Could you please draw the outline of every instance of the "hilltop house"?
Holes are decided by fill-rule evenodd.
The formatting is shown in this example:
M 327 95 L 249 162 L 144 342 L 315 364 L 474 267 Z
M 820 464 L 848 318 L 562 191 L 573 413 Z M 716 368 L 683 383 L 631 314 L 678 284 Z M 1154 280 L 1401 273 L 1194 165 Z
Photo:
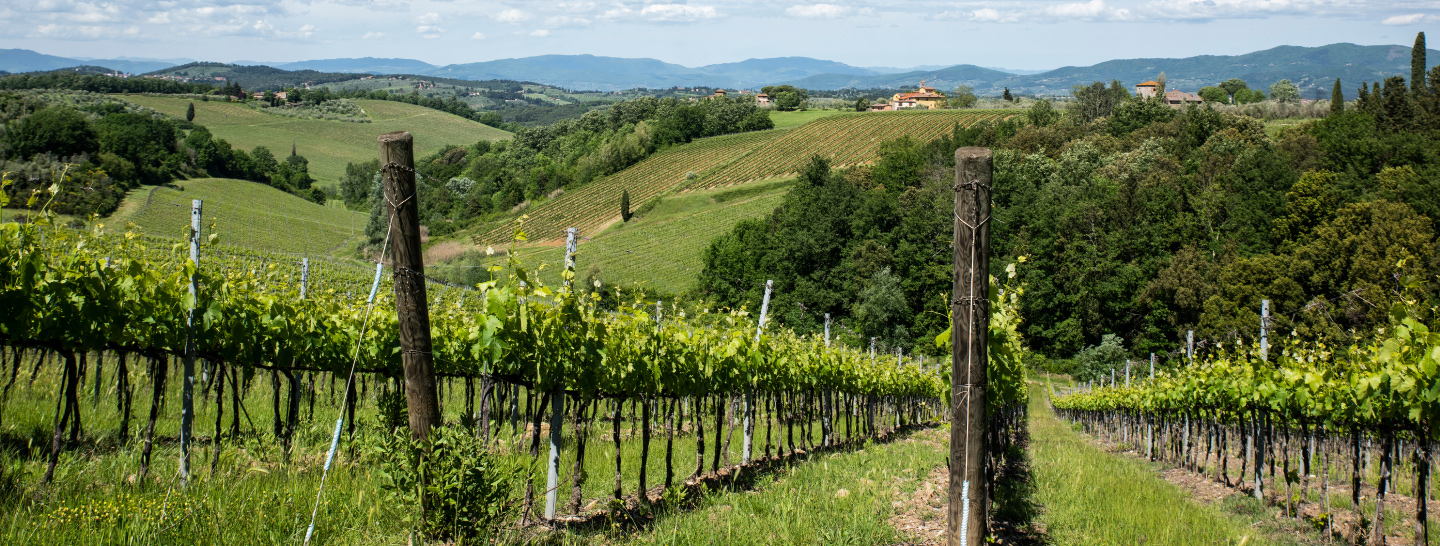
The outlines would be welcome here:
M 767 105 L 771 104 L 770 96 L 764 93 L 760 93 L 755 96 L 755 100 L 758 105 Z
M 723 89 L 715 89 L 713 96 L 715 98 L 722 98 L 727 96 L 727 92 Z
M 1147 81 L 1136 85 L 1135 90 L 1136 95 L 1143 99 L 1150 99 L 1156 95 L 1159 86 L 1158 81 Z
M 917 108 L 936 109 L 944 106 L 945 96 L 934 89 L 925 85 L 923 78 L 917 91 L 910 93 L 897 93 L 892 96 L 891 104 L 895 110 Z
M 1165 93 L 1165 100 L 1167 104 L 1174 106 L 1183 106 L 1189 104 L 1198 104 L 1204 101 L 1197 95 L 1176 90 L 1170 90 Z

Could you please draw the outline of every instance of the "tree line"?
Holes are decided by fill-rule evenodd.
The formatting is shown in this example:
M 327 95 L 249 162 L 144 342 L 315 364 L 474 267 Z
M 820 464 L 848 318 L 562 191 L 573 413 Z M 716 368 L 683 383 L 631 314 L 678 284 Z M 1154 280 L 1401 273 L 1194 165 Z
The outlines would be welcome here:
M 186 120 L 173 119 L 117 100 L 88 96 L 89 102 L 67 103 L 68 94 L 0 94 L 0 164 L 14 182 L 16 196 L 40 195 L 28 208 L 49 205 L 50 210 L 63 214 L 86 215 L 93 213 L 104 216 L 116 210 L 126 191 L 142 185 L 167 184 L 178 178 L 212 176 L 238 178 L 266 183 L 309 199 L 323 201 L 325 196 L 313 188 L 306 158 L 295 154 L 281 160 L 262 145 L 249 152 L 233 148 L 226 140 L 215 138 L 206 128 Z M 46 190 L 58 183 L 53 200 Z
M 1176 351 L 1193 329 L 1196 340 L 1207 344 L 1251 342 L 1258 336 L 1261 299 L 1272 300 L 1272 332 L 1348 345 L 1353 334 L 1385 325 L 1404 278 L 1433 279 L 1440 270 L 1435 229 L 1440 210 L 1440 68 L 1409 82 L 1400 75 L 1370 86 L 1352 108 L 1342 104 L 1327 117 L 1270 132 L 1261 121 L 1199 106 L 1181 109 L 1131 96 L 1117 85 L 1087 85 L 1063 115 L 1045 102 L 1007 121 L 961 131 L 929 143 L 898 141 L 885 143 L 874 166 L 830 174 L 819 159 L 770 218 L 741 223 L 707 249 L 698 293 L 725 305 L 758 304 L 754 280 L 776 279 L 775 317 L 800 331 L 816 328 L 823 313 L 831 313 L 856 341 L 875 335 L 892 344 L 932 352 L 934 336 L 945 329 L 950 283 L 953 150 L 971 144 L 995 149 L 994 212 L 991 221 L 994 275 L 1015 261 L 1025 288 L 1020 300 L 1024 334 L 1036 354 L 1069 367 L 1082 352 L 1091 360 L 1110 353 L 1139 357 Z

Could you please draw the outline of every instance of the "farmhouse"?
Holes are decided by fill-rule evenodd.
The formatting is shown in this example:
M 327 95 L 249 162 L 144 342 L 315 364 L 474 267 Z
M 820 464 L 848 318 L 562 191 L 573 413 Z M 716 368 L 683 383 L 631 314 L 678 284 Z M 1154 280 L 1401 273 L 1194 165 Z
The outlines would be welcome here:
M 918 89 L 912 93 L 897 93 L 893 95 L 891 103 L 895 109 L 921 108 L 932 109 L 937 109 L 943 106 L 945 96 L 934 89 L 925 85 L 923 78 Z
M 1167 104 L 1177 106 L 1183 106 L 1189 104 L 1198 104 L 1204 101 L 1197 95 L 1176 90 L 1170 90 L 1165 93 L 1165 100 Z
M 756 103 L 760 105 L 767 105 L 771 104 L 770 96 L 764 93 L 760 93 L 755 96 Z
M 1147 81 L 1136 85 L 1135 90 L 1136 95 L 1143 99 L 1149 99 L 1155 96 L 1159 85 L 1157 81 Z

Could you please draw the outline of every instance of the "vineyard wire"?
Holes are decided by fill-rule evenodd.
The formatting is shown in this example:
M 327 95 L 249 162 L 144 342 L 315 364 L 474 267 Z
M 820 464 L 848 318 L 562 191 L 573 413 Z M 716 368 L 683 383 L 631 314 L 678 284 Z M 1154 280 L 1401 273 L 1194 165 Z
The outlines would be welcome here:
M 371 315 L 385 257 L 389 249 L 388 244 L 394 226 L 395 212 L 399 205 L 392 203 L 392 210 L 387 223 L 386 237 L 382 243 L 376 270 L 376 290 L 372 291 L 368 299 L 361 329 L 356 342 L 351 365 L 340 405 L 341 410 L 322 472 L 321 480 L 317 488 L 317 493 L 310 521 L 303 544 L 308 546 L 314 530 L 314 526 L 328 473 L 339 439 L 345 416 L 343 409 L 349 402 L 350 392 L 352 388 L 359 354 Z

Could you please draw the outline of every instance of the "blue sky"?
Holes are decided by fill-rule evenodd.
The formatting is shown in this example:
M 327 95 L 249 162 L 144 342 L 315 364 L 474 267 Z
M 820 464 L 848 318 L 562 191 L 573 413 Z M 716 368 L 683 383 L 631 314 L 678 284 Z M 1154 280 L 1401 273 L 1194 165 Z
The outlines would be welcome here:
M 1410 45 L 1416 33 L 1440 23 L 1440 0 L 1261 0 L 911 1 L 802 3 L 781 1 L 707 0 L 510 2 L 410 0 L 206 0 L 194 2 L 163 0 L 6 0 L 0 4 L 0 48 L 23 48 L 60 56 L 109 58 L 119 56 L 230 61 L 243 59 L 274 62 L 362 56 L 414 58 L 438 65 L 544 54 L 586 54 L 650 58 L 691 66 L 761 57 L 808 56 L 861 66 L 974 65 L 1038 70 L 1118 58 L 1237 54 L 1283 45 L 1315 46 L 1338 42 Z

